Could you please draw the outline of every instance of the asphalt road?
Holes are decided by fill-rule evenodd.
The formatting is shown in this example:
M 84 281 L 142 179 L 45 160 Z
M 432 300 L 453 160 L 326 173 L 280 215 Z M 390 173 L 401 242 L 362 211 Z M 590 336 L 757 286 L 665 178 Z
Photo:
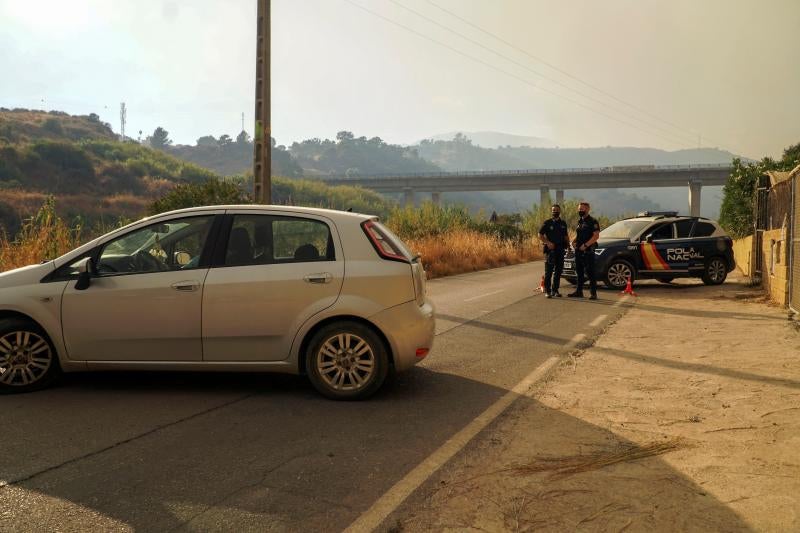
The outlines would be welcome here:
M 437 338 L 431 355 L 415 369 L 399 377 L 367 403 L 331 402 L 320 397 L 302 377 L 234 374 L 89 374 L 69 376 L 60 387 L 38 393 L 0 398 L 3 415 L 0 450 L 0 531 L 95 530 L 339 531 L 360 517 L 386 491 L 550 357 L 566 351 L 565 345 L 577 334 L 597 335 L 605 323 L 616 319 L 626 308 L 612 306 L 620 297 L 613 291 L 601 291 L 599 302 L 546 299 L 536 290 L 543 268 L 540 262 L 432 281 L 428 290 L 437 307 Z

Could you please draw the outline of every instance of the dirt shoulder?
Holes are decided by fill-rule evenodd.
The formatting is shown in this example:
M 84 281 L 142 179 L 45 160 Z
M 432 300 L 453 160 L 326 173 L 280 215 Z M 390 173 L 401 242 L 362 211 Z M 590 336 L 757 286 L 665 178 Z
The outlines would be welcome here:
M 704 287 L 688 281 L 667 286 L 647 284 L 637 288 L 639 295 L 631 310 L 586 350 L 565 361 L 549 380 L 521 399 L 385 523 L 391 529 L 409 531 L 480 530 L 485 531 L 576 530 L 599 531 L 686 530 L 719 531 L 753 530 L 784 531 L 800 529 L 800 334 L 787 320 L 786 310 L 771 306 L 737 277 L 720 287 Z

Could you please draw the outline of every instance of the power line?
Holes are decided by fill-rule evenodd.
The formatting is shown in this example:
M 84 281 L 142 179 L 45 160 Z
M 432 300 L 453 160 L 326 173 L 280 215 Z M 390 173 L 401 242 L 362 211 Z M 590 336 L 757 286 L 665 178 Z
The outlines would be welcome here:
M 371 10 L 351 0 L 342 0 L 378 18 L 390 23 L 433 43 L 450 50 L 477 63 L 481 64 L 506 75 L 534 88 L 565 100 L 590 111 L 643 132 L 666 140 L 672 144 L 676 144 L 682 147 L 684 144 L 678 143 L 657 133 L 645 130 L 637 125 L 599 111 L 588 106 L 579 101 L 568 97 L 536 84 L 522 77 L 475 57 L 447 44 L 426 35 L 410 27 L 389 18 L 381 14 Z
M 659 125 L 649 122 L 610 105 L 606 102 L 573 88 L 559 81 L 545 75 L 540 72 L 501 53 L 447 26 L 436 21 L 396 0 L 388 0 L 392 3 L 439 27 L 444 29 L 494 54 L 499 57 L 516 65 L 546 80 L 605 107 L 630 119 L 638 121 L 648 126 L 659 130 L 675 139 L 678 139 L 687 146 L 692 144 L 696 137 L 693 133 L 688 136 L 685 133 L 677 134 Z
M 517 51 L 574 80 L 616 101 L 650 117 L 683 132 L 689 133 L 693 137 L 700 134 L 690 129 L 676 124 L 622 99 L 572 74 L 512 43 L 472 22 L 454 12 L 439 5 L 432 0 L 425 0 L 438 9 L 463 22 L 469 26 L 493 38 Z M 721 144 L 706 136 L 705 139 L 714 143 L 721 147 Z

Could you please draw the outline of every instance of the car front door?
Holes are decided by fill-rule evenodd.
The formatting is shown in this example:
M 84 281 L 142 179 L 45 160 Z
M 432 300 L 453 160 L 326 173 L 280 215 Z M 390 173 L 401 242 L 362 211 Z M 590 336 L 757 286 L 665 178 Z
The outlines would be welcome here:
M 335 227 L 329 220 L 309 215 L 263 214 L 244 211 L 231 213 L 225 254 L 217 258 L 206 279 L 203 297 L 203 352 L 205 361 L 279 361 L 288 358 L 295 334 L 301 325 L 314 315 L 334 304 L 338 297 L 344 277 L 344 260 Z
M 658 223 L 644 232 L 644 239 L 640 244 L 640 251 L 643 267 L 640 271 L 651 276 L 669 276 L 672 267 L 667 260 L 666 253 L 667 248 L 674 239 L 674 225 L 671 223 Z
M 62 299 L 62 321 L 64 337 L 70 359 L 90 361 L 200 361 L 202 357 L 201 330 L 202 285 L 208 270 L 208 261 L 203 259 L 204 254 L 210 257 L 209 242 L 215 214 L 206 212 L 199 216 L 169 218 L 134 229 L 101 245 L 93 256 L 95 268 L 89 287 L 83 290 L 77 289 L 75 279 L 67 284 Z

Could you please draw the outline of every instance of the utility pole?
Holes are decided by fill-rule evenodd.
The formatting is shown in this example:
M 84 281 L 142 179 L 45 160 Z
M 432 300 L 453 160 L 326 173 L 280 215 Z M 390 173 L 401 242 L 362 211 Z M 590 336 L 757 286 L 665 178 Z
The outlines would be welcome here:
M 255 108 L 254 152 L 254 202 L 261 204 L 271 204 L 271 67 L 270 56 L 271 22 L 270 18 L 271 6 L 271 0 L 257 0 L 257 44 L 256 67 Z
M 125 127 L 126 129 L 127 112 L 126 105 L 123 101 L 120 105 L 120 113 L 121 133 L 121 137 L 120 139 L 123 143 L 125 140 Z

